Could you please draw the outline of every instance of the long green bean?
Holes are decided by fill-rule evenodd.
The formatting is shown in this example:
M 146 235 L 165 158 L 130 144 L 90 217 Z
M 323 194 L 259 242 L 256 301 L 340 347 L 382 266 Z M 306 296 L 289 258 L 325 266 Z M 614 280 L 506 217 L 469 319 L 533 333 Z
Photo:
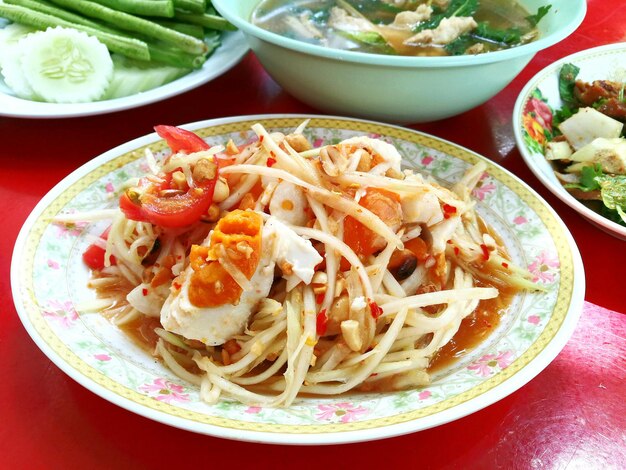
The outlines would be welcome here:
M 206 55 L 194 55 L 182 52 L 180 50 L 162 45 L 158 45 L 148 44 L 149 51 L 152 59 L 155 61 L 181 68 L 192 69 L 200 69 L 206 60 Z
M 91 0 L 91 1 L 108 7 L 117 10 L 136 15 L 165 17 L 170 18 L 174 16 L 174 2 L 171 0 Z
M 205 28 L 223 31 L 233 31 L 237 29 L 225 19 L 219 16 L 206 13 L 200 15 L 188 13 L 179 10 L 175 10 L 175 19 L 186 22 L 199 25 Z
M 89 19 L 49 4 L 43 0 L 6 0 L 6 3 L 14 4 L 54 16 L 72 23 L 77 30 L 76 25 L 80 25 L 101 30 L 101 32 L 131 39 L 127 33 L 117 30 L 108 26 L 99 24 Z M 188 69 L 191 68 L 195 69 L 200 68 L 205 61 L 205 55 L 194 55 L 182 52 L 178 50 L 154 44 L 144 38 L 139 37 L 138 39 L 148 44 L 148 50 L 150 55 L 150 59 L 159 62 L 176 67 L 184 68 Z M 211 51 L 216 47 L 211 44 L 206 44 Z M 191 28 L 196 27 L 201 29 L 201 27 L 194 25 L 186 25 Z M 125 55 L 123 51 L 112 51 Z
M 193 13 L 197 13 L 201 14 L 205 12 L 207 7 L 207 4 L 205 0 L 173 0 L 174 6 L 175 8 L 184 10 Z
M 77 14 L 63 9 L 43 0 L 4 0 L 4 3 L 15 5 L 30 9 L 39 12 L 54 16 L 67 21 L 98 29 L 111 33 L 111 31 L 101 24 Z
M 131 58 L 148 61 L 151 59 L 148 46 L 145 42 L 129 37 L 111 34 L 98 29 L 75 23 L 65 20 L 55 16 L 35 11 L 19 6 L 0 2 L 0 16 L 17 23 L 21 23 L 27 25 L 40 29 L 44 29 L 58 26 L 77 29 L 95 37 L 104 44 L 105 44 L 110 51 L 119 53 Z
M 151 18 L 151 20 L 160 25 L 168 28 L 173 29 L 187 35 L 195 37 L 199 39 L 204 39 L 205 34 L 203 27 L 199 25 L 181 22 L 174 21 L 167 19 Z
M 175 46 L 186 52 L 193 54 L 203 54 L 207 52 L 207 47 L 204 42 L 196 38 L 162 26 L 151 21 L 126 13 L 118 11 L 90 1 L 82 0 L 53 0 L 54 3 L 79 12 L 93 18 L 97 18 L 118 28 L 139 33 L 143 35 L 155 38 Z

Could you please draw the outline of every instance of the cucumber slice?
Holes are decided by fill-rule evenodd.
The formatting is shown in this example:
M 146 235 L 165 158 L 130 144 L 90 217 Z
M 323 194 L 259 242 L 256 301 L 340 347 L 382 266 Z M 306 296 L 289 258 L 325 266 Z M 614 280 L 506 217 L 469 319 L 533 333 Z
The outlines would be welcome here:
M 142 62 L 126 58 L 117 54 L 113 54 L 112 57 L 114 66 L 113 77 L 103 99 L 111 99 L 124 97 L 139 93 L 161 86 L 174 80 L 190 72 L 188 69 Z
M 30 100 L 35 100 L 39 99 L 28 83 L 22 70 L 20 60 L 21 54 L 17 46 L 20 40 L 29 34 L 38 30 L 27 26 L 15 23 L 10 23 L 0 30 L 0 72 L 5 83 L 17 97 Z
M 17 47 L 22 51 L 21 67 L 29 84 L 37 95 L 46 101 L 60 103 L 74 103 L 94 101 L 102 97 L 109 85 L 113 71 L 113 64 L 107 48 L 95 38 L 76 30 L 59 27 L 31 34 L 20 40 Z
M 29 34 L 37 31 L 37 29 L 24 25 L 16 23 L 11 23 L 0 29 L 0 68 L 5 58 L 9 53 L 9 49 L 15 47 L 21 39 L 25 37 Z
M 3 51 L 2 68 L 1 73 L 5 83 L 17 97 L 24 99 L 41 101 L 41 97 L 36 93 L 29 84 L 21 66 L 21 53 L 18 47 L 12 47 Z

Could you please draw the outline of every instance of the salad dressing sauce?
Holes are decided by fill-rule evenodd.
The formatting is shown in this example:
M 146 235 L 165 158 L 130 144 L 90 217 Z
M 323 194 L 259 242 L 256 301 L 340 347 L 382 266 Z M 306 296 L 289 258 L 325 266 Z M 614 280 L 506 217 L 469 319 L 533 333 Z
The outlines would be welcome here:
M 469 352 L 488 337 L 498 326 L 502 317 L 507 311 L 515 294 L 514 290 L 506 291 L 502 290 L 497 298 L 485 300 L 481 300 L 476 310 L 462 321 L 459 329 L 452 339 L 437 352 L 431 361 L 428 372 L 432 373 L 450 366 L 457 360 Z M 150 353 L 154 350 L 159 337 L 153 330 L 162 327 L 158 318 L 142 316 L 129 323 L 121 326 L 122 330 L 138 345 Z M 380 389 L 385 389 L 384 384 Z
M 440 348 L 432 359 L 428 369 L 429 374 L 445 368 L 452 364 L 458 359 L 463 356 L 487 338 L 498 326 L 502 317 L 507 311 L 511 303 L 514 292 L 500 290 L 500 295 L 494 299 L 481 300 L 476 310 L 462 321 L 459 329 L 453 337 L 447 344 Z

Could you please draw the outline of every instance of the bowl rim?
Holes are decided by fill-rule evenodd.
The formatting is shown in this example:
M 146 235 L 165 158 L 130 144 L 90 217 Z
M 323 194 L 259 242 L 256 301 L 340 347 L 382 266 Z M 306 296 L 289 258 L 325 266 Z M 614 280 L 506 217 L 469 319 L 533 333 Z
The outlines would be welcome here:
M 570 0 L 567 4 L 567 9 L 577 8 L 572 22 L 562 25 L 550 34 L 529 43 L 504 50 L 475 55 L 448 56 L 440 57 L 406 56 L 397 56 L 350 51 L 328 48 L 285 37 L 254 25 L 248 20 L 231 13 L 227 5 L 231 4 L 232 0 L 213 0 L 213 5 L 220 14 L 244 33 L 278 46 L 297 52 L 304 53 L 314 56 L 346 62 L 373 65 L 379 65 L 409 68 L 419 66 L 429 66 L 433 68 L 441 68 L 478 65 L 504 61 L 534 54 L 539 51 L 557 43 L 573 33 L 581 24 L 586 14 L 587 8 L 587 0 Z
M 540 82 L 552 75 L 564 64 L 579 59 L 589 58 L 599 53 L 617 50 L 622 52 L 626 57 L 626 41 L 593 47 L 566 56 L 548 65 L 532 77 L 526 84 L 518 96 L 513 109 L 512 124 L 517 147 L 523 159 L 530 170 L 550 192 L 593 224 L 610 234 L 619 238 L 626 240 L 626 228 L 610 220 L 589 208 L 575 198 L 560 185 L 553 182 L 532 162 L 537 154 L 530 151 L 523 140 L 521 114 L 533 90 L 539 87 Z

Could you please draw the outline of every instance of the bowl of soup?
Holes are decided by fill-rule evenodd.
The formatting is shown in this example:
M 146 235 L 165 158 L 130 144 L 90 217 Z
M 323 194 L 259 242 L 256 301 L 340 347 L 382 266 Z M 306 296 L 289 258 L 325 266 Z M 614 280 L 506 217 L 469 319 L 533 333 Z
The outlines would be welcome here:
M 244 33 L 252 49 L 268 73 L 289 93 L 305 103 L 325 112 L 403 123 L 412 123 L 438 120 L 462 113 L 487 101 L 513 80 L 538 51 L 553 45 L 571 34 L 581 23 L 586 11 L 586 0 L 237 0 L 213 0 L 214 7 Z

